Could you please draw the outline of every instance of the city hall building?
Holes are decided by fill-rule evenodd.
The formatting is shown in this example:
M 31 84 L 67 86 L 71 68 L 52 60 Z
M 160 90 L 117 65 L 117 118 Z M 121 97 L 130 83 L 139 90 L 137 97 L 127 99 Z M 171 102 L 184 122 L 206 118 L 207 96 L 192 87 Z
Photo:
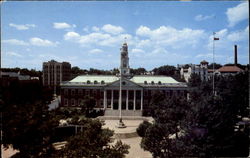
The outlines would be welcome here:
M 123 115 L 142 115 L 142 111 L 148 108 L 151 99 L 154 93 L 161 91 L 168 97 L 175 96 L 181 96 L 186 97 L 187 91 L 187 87 L 186 83 L 182 83 L 178 82 L 171 77 L 166 76 L 144 75 L 138 75 L 133 76 L 130 72 L 128 52 L 128 48 L 127 43 L 123 43 L 121 50 L 121 58 L 120 73 L 115 76 L 109 75 L 82 75 L 78 76 L 70 81 L 64 82 L 61 83 L 61 106 L 66 107 L 76 107 L 80 105 L 86 95 L 94 97 L 96 101 L 96 108 L 100 108 L 105 110 L 105 115 L 118 115 L 119 110 L 119 101 L 120 83 L 121 85 L 121 103 L 122 111 Z

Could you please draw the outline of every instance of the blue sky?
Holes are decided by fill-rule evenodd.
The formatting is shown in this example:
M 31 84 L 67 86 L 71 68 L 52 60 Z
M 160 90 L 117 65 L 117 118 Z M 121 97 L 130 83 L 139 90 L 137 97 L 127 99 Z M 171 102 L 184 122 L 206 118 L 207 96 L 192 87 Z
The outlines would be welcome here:
M 247 64 L 249 60 L 249 12 L 248 1 L 241 1 L 201 2 L 197 1 L 183 2 L 172 1 L 168 2 L 141 1 L 97 2 L 90 1 L 80 2 L 75 1 L 53 2 L 34 2 L 28 1 L 26 2 L 6 2 L 2 3 L 1 10 L 2 20 L 1 24 L 2 32 L 1 36 L 2 56 L 2 67 L 17 67 L 41 70 L 43 62 L 53 59 L 61 62 L 66 61 L 70 62 L 73 66 L 77 66 L 84 69 L 94 68 L 107 70 L 119 67 L 120 48 L 123 42 L 125 37 L 129 47 L 130 67 L 134 68 L 143 67 L 149 70 L 162 65 L 172 65 L 193 63 L 198 64 L 202 59 L 212 63 L 212 33 L 216 31 L 216 36 L 221 39 L 215 42 L 215 62 L 223 64 L 228 63 L 233 63 L 234 59 L 234 44 L 238 44 L 238 63 Z

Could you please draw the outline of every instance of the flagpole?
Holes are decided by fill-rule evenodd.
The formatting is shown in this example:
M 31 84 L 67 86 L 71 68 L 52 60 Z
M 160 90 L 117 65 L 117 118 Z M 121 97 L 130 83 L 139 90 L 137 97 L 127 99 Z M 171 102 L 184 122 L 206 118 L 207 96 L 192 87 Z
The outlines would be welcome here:
M 122 118 L 122 62 L 121 60 L 120 71 L 120 79 L 119 83 L 120 81 L 119 90 L 119 121 L 116 127 L 119 128 L 126 128 L 126 125 L 123 123 Z
M 215 34 L 217 33 L 213 32 L 213 95 L 216 95 L 215 90 L 215 81 L 214 76 L 215 78 L 215 70 L 214 66 L 215 62 L 215 54 L 214 56 L 215 52 L 215 40 L 219 40 L 219 38 L 215 37 Z
M 215 63 L 214 59 L 214 55 L 215 43 L 214 44 L 215 38 L 215 32 L 213 32 L 213 96 L 215 94 L 214 89 L 214 72 L 215 74 L 214 65 L 214 61 Z
M 121 69 L 120 70 L 120 82 L 119 95 L 119 119 L 121 123 L 122 121 L 122 111 L 121 113 L 122 107 L 122 83 L 121 85 L 122 80 L 122 76 Z

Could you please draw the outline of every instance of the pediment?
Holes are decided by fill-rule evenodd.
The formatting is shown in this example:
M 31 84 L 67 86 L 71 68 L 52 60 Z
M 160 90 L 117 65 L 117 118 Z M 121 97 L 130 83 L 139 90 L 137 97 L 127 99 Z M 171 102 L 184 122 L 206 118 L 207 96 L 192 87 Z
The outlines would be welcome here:
M 122 79 L 122 87 L 132 87 L 143 88 L 141 86 L 135 83 L 134 82 L 127 79 Z M 120 80 L 116 80 L 118 81 L 115 81 L 107 85 L 107 87 L 119 87 L 120 85 Z

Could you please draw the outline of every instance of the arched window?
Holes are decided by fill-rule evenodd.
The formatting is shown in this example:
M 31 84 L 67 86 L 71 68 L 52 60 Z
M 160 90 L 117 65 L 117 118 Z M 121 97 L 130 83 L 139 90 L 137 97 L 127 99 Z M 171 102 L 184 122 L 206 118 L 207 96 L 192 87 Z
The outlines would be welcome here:
M 87 79 L 87 84 L 88 84 L 92 83 L 88 80 Z
M 95 84 L 99 83 L 95 80 L 94 83 Z
M 161 81 L 159 81 L 158 84 L 161 85 Z
M 154 83 L 154 81 L 151 81 L 152 86 Z
M 101 84 L 105 84 L 105 80 L 104 82 L 102 79 Z
M 147 84 L 147 81 L 144 81 L 144 84 Z

